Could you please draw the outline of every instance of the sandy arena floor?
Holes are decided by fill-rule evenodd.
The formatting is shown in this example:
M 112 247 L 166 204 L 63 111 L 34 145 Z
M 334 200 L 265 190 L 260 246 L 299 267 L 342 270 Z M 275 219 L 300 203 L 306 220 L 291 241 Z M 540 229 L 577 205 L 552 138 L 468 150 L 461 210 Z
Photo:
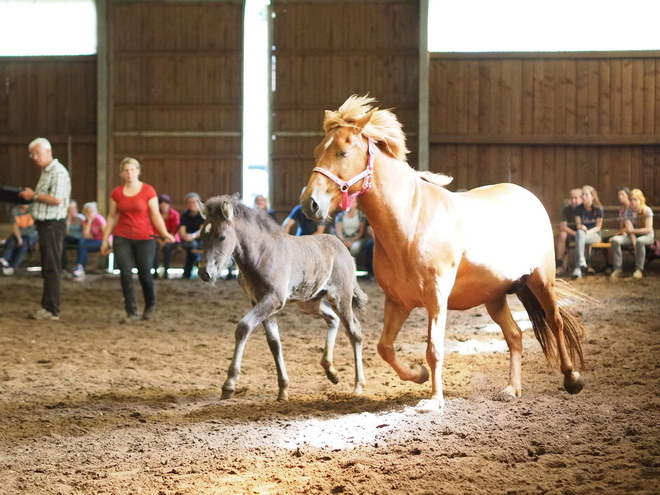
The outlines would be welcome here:
M 449 314 L 444 380 L 447 403 L 445 415 L 417 412 L 413 407 L 430 393 L 430 384 L 403 383 L 375 351 L 382 324 L 383 294 L 375 282 L 360 282 L 371 299 L 362 318 L 367 385 L 363 397 L 352 396 L 353 364 L 347 337 L 338 337 L 335 360 L 342 382 L 332 386 L 318 364 L 324 342 L 324 324 L 287 305 L 278 318 L 291 382 L 289 402 L 278 403 L 275 368 L 261 328 L 255 331 L 248 344 L 237 396 L 221 402 L 220 393 L 233 350 L 235 325 L 250 306 L 235 281 L 219 281 L 216 286 L 181 280 L 158 281 L 158 311 L 155 320 L 131 325 L 118 323 L 123 315 L 118 277 L 92 274 L 83 283 L 64 282 L 61 322 L 31 322 L 25 316 L 39 305 L 42 279 L 36 274 L 0 278 L 0 494 L 155 494 L 159 495 L 248 494 L 660 494 L 660 262 L 655 261 L 642 281 L 624 280 L 614 285 L 601 275 L 574 282 L 579 289 L 602 301 L 602 307 L 579 304 L 586 326 L 587 387 L 575 397 L 563 391 L 559 369 L 547 365 L 531 330 L 524 332 L 523 397 L 515 400 L 500 395 L 507 381 L 508 357 L 502 335 L 493 325 L 483 307 Z M 424 362 L 427 317 L 420 309 L 414 313 L 398 337 L 398 353 L 408 362 Z M 522 326 L 526 315 L 514 295 L 509 299 Z

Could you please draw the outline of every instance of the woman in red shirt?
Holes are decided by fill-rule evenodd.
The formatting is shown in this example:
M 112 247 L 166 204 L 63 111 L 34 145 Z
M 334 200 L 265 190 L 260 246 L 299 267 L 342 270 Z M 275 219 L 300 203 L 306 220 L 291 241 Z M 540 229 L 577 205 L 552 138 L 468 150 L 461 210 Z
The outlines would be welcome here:
M 101 248 L 102 255 L 107 255 L 111 249 L 115 255 L 115 261 L 119 269 L 128 321 L 138 320 L 138 305 L 132 277 L 132 269 L 135 262 L 145 301 L 145 307 L 142 318 L 146 320 L 151 317 L 156 302 L 154 281 L 151 273 L 156 247 L 152 225 L 161 236 L 169 242 L 175 242 L 174 238 L 167 230 L 158 206 L 158 197 L 153 187 L 139 180 L 140 170 L 140 163 L 132 158 L 125 158 L 120 164 L 120 174 L 124 181 L 123 185 L 114 189 L 110 196 L 110 207 Z M 109 240 L 114 233 L 113 241 Z

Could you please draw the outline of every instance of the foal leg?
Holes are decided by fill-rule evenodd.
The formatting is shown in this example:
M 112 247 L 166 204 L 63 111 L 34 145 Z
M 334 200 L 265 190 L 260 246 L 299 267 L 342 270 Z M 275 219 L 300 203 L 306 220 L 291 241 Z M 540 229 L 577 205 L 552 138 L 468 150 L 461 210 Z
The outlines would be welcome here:
M 235 333 L 235 348 L 233 357 L 228 372 L 228 376 L 222 388 L 221 399 L 229 399 L 234 395 L 236 383 L 240 376 L 240 371 L 243 354 L 247 340 L 254 328 L 282 307 L 277 301 L 265 299 L 256 303 L 253 302 L 253 307 L 241 320 L 238 324 Z
M 485 304 L 487 311 L 495 323 L 499 325 L 503 333 L 509 349 L 510 355 L 510 365 L 508 386 L 504 390 L 505 393 L 513 397 L 520 397 L 522 388 L 521 381 L 522 341 L 522 332 L 517 323 L 513 318 L 507 302 L 506 294 L 501 297 Z
M 359 396 L 363 391 L 364 386 L 366 382 L 364 375 L 362 359 L 362 340 L 361 327 L 359 321 L 355 315 L 352 308 L 352 294 L 332 306 L 339 317 L 345 329 L 353 350 L 355 367 L 354 393 Z
M 332 383 L 337 384 L 339 380 L 337 371 L 333 363 L 333 355 L 339 324 L 339 319 L 326 300 L 311 300 L 309 301 L 302 301 L 298 302 L 298 306 L 307 313 L 324 319 L 328 327 L 326 338 L 326 342 L 323 355 L 320 363 L 325 371 L 327 377 Z
M 533 272 L 528 280 L 528 286 L 540 303 L 545 313 L 547 321 L 555 337 L 560 363 L 560 369 L 564 377 L 564 387 L 567 392 L 574 394 L 580 392 L 584 386 L 584 379 L 579 372 L 574 370 L 574 365 L 567 350 L 564 332 L 564 325 L 557 301 L 554 278 L 545 276 L 538 270 Z
M 278 326 L 274 316 L 263 320 L 263 325 L 266 332 L 267 341 L 272 354 L 275 360 L 278 378 L 278 383 L 279 391 L 277 401 L 283 401 L 288 400 L 288 389 L 289 381 L 284 360 Z

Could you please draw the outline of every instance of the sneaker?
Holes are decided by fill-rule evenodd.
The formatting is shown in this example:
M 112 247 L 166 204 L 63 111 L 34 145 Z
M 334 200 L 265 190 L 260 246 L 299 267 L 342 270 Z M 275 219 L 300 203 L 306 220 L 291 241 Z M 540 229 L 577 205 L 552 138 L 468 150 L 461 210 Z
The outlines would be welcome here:
M 42 308 L 30 315 L 30 318 L 36 320 L 51 320 L 56 321 L 60 319 L 59 315 L 55 315 L 49 311 L 44 308 Z
M 14 274 L 14 268 L 12 267 L 4 267 L 3 265 L 2 271 L 3 275 L 10 276 Z
M 640 270 L 635 270 L 635 271 L 632 276 L 633 279 L 637 279 L 638 280 L 642 278 L 643 278 L 643 272 Z
M 579 259 L 579 263 L 578 263 L 580 268 L 587 268 L 586 258 L 582 257 Z
M 581 268 L 578 267 L 574 269 L 572 273 L 572 278 L 576 279 L 578 278 L 582 278 L 582 272 Z
M 128 315 L 120 320 L 121 325 L 122 324 L 127 324 L 129 325 L 139 321 L 139 316 L 136 314 L 130 314 L 132 315 Z
M 153 316 L 154 310 L 154 306 L 150 306 L 152 307 L 145 308 L 141 319 L 147 321 L 145 320 L 150 320 Z
M 73 277 L 76 278 L 83 278 L 85 275 L 85 270 L 82 265 L 78 265 L 72 272 Z
M 0 258 L 0 263 L 3 267 L 8 268 L 9 266 L 9 264 L 5 258 Z
M 622 270 L 620 269 L 616 269 L 609 275 L 610 280 L 614 280 L 618 279 L 622 277 Z

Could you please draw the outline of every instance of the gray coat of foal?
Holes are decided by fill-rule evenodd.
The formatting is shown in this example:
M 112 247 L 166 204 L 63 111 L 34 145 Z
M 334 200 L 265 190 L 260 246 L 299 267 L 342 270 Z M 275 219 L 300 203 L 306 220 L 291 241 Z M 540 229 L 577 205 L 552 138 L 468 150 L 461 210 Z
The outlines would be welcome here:
M 217 196 L 200 205 L 200 210 L 205 219 L 202 229 L 203 251 L 198 273 L 201 279 L 207 282 L 216 280 L 232 254 L 240 271 L 238 283 L 251 300 L 253 307 L 237 324 L 235 350 L 226 381 L 222 388 L 222 399 L 233 397 L 239 376 L 243 352 L 249 335 L 260 323 L 264 326 L 269 347 L 274 357 L 277 370 L 279 390 L 278 400 L 288 400 L 288 380 L 278 328 L 274 315 L 289 301 L 295 301 L 303 311 L 324 319 L 328 326 L 325 348 L 321 363 L 329 380 L 338 383 L 337 371 L 333 364 L 333 351 L 340 320 L 344 327 L 353 349 L 355 364 L 355 394 L 361 394 L 365 381 L 362 363 L 362 338 L 360 324 L 353 311 L 365 307 L 367 297 L 357 284 L 355 262 L 348 250 L 336 237 L 326 234 L 298 237 L 288 235 L 262 210 L 248 207 L 240 203 L 237 196 Z

